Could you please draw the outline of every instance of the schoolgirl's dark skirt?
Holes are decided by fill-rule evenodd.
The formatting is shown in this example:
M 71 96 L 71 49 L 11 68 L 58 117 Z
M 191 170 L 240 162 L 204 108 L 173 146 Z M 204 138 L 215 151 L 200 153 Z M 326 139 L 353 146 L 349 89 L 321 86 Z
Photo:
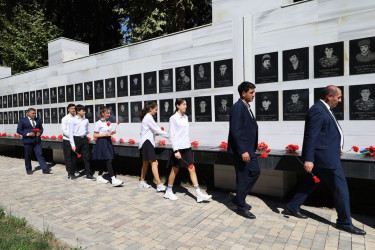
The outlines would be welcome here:
M 175 153 L 172 152 L 172 153 L 168 162 L 168 166 L 170 167 L 183 168 L 188 168 L 192 163 L 193 165 L 194 161 L 193 152 L 191 148 L 187 148 L 185 149 L 179 149 L 180 154 L 182 159 L 179 159 L 175 158 Z
M 143 161 L 156 161 L 155 147 L 154 149 L 154 147 L 149 140 L 146 140 L 142 145 L 140 152 L 141 153 L 141 157 Z
M 97 139 L 96 144 L 94 147 L 93 152 L 93 160 L 110 160 L 114 159 L 114 148 L 112 144 L 111 137 L 101 137 Z

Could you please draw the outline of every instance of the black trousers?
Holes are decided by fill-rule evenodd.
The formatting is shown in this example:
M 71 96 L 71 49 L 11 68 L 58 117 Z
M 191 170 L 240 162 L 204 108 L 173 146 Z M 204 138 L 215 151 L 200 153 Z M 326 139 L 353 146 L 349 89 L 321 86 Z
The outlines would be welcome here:
M 77 163 L 77 158 L 78 160 L 77 154 L 80 154 L 83 161 L 86 172 L 86 176 L 92 174 L 91 172 L 89 160 L 89 142 L 87 137 L 86 136 L 84 137 L 83 138 L 74 136 L 74 141 L 76 148 L 76 153 L 73 152 L 72 155 L 72 161 L 71 174 L 74 174 L 75 172 L 76 167 Z
M 63 140 L 63 148 L 64 160 L 66 168 L 66 170 L 68 174 L 72 174 L 72 170 L 71 172 L 72 166 L 72 157 L 74 153 L 72 150 L 71 145 L 69 140 Z M 74 170 L 73 173 L 74 175 Z
M 113 169 L 112 164 L 112 160 L 101 160 L 99 161 L 100 163 L 100 168 L 98 174 L 98 175 L 102 175 L 105 169 L 107 170 L 109 175 L 110 175 L 110 177 L 116 176 Z

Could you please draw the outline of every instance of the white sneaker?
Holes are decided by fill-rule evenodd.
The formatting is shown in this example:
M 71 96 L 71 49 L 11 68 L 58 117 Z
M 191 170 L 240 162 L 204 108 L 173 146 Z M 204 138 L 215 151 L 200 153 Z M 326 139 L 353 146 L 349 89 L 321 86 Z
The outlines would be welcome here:
M 159 184 L 161 185 L 157 185 L 157 190 L 155 191 L 159 192 L 162 192 L 166 190 L 166 186 L 163 184 Z
M 98 176 L 96 181 L 97 181 L 98 184 L 104 184 L 108 183 L 108 180 L 104 179 L 102 176 Z
M 197 196 L 197 202 L 199 203 L 203 201 L 206 201 L 212 198 L 212 195 L 206 195 L 201 193 L 201 194 Z
M 139 187 L 148 188 L 152 187 L 145 182 L 145 181 L 139 181 Z
M 178 197 L 172 192 L 167 192 L 164 194 L 164 198 L 172 200 L 178 200 Z
M 112 180 L 112 186 L 115 187 L 119 186 L 123 184 L 123 181 L 120 180 L 116 178 L 115 178 L 113 179 Z

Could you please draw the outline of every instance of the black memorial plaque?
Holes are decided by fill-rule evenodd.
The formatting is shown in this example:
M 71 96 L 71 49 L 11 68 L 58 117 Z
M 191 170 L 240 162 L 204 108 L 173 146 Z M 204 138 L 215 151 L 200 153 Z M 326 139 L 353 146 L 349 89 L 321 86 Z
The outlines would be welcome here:
M 49 124 L 51 121 L 50 113 L 50 109 L 44 109 L 43 123 L 45 124 Z
M 83 92 L 84 92 L 83 88 L 83 84 L 82 83 L 78 83 L 74 85 L 75 93 L 75 101 L 83 101 Z
M 66 109 L 63 107 L 59 107 L 58 109 L 59 115 L 58 113 L 58 118 L 60 122 L 60 124 L 62 119 L 66 114 Z
M 322 78 L 327 77 L 344 76 L 344 42 L 336 42 L 338 43 L 333 43 L 315 46 L 314 47 L 314 78 Z
M 370 37 L 354 40 L 349 41 L 349 65 L 350 75 L 364 74 L 375 73 L 375 52 L 371 51 L 375 49 L 375 37 Z
M 13 124 L 13 113 L 14 112 L 10 111 L 8 113 L 8 118 L 9 124 Z
M 36 99 L 37 99 L 36 97 L 36 93 L 35 91 L 31 91 L 30 94 L 30 106 L 32 106 L 36 104 L 37 104 Z M 41 97 L 41 92 L 40 95 Z M 41 102 L 41 99 L 40 100 Z
M 274 52 L 270 53 L 266 53 L 264 54 L 255 55 L 255 83 L 263 83 L 278 82 L 278 52 Z
M 41 109 L 37 109 L 36 113 L 36 117 L 41 120 L 42 123 L 44 123 L 43 120 L 43 110 Z
M 130 75 L 130 96 L 133 96 L 142 95 L 142 83 L 141 74 Z
M 74 102 L 74 89 L 73 85 L 67 85 L 66 88 L 66 102 Z
M 201 97 L 196 97 L 194 98 L 195 104 L 195 121 L 198 122 L 211 122 L 212 120 L 211 101 L 211 96 L 205 96 Z
M 58 103 L 64 103 L 65 101 L 65 86 L 62 86 L 58 87 Z
M 117 77 L 117 97 L 118 97 L 128 96 L 128 76 L 124 76 L 120 77 Z
M 85 82 L 84 85 L 84 99 L 87 100 L 93 100 L 93 82 Z
M 97 121 L 101 119 L 100 108 L 102 105 L 105 105 L 103 104 L 98 104 L 96 105 L 95 106 L 95 121 Z
M 202 89 L 211 88 L 211 63 L 200 63 L 202 64 L 198 64 L 194 65 L 194 89 Z
M 103 99 L 104 97 L 104 81 L 102 80 L 96 80 L 98 81 L 94 81 L 95 95 L 95 99 Z
M 51 108 L 51 123 L 53 124 L 57 124 L 58 122 L 58 113 L 57 108 Z
M 144 94 L 154 94 L 157 92 L 156 77 L 156 71 L 152 71 L 154 72 L 150 72 L 144 73 Z
M 4 112 L 4 124 L 8 124 L 8 113 L 6 112 Z
M 115 123 L 117 122 L 116 117 L 117 117 L 116 112 L 116 103 L 112 103 L 110 104 L 106 104 L 106 105 L 109 109 L 111 112 L 109 119 L 109 120 L 111 123 Z
M 7 96 L 3 96 L 2 99 L 2 108 L 7 108 Z
M 49 93 L 49 89 L 43 89 L 43 104 L 49 104 L 50 102 L 49 96 L 50 97 Z
M 23 110 L 19 110 L 19 119 L 21 119 L 25 117 L 25 111 Z
M 349 108 L 350 120 L 375 120 L 375 84 L 367 84 L 365 85 L 361 85 L 349 86 Z
M 88 119 L 89 123 L 94 123 L 94 109 L 93 105 L 85 105 L 85 109 L 86 113 L 85 112 L 85 117 Z
M 55 86 L 54 88 L 50 88 L 50 98 L 51 104 L 53 104 L 57 103 L 57 89 Z
M 278 121 L 279 119 L 279 114 L 278 109 L 279 111 L 278 102 L 279 104 L 278 97 L 278 91 L 271 91 L 267 92 L 256 92 L 256 100 L 255 104 L 256 116 L 256 120 L 261 121 Z
M 214 86 L 215 88 L 233 86 L 233 60 L 231 59 L 226 59 L 228 60 L 215 61 L 214 64 Z
M 23 97 L 23 93 L 19 93 L 18 96 L 18 103 L 19 107 L 23 107 L 24 106 Z
M 138 101 L 139 102 L 131 102 L 130 105 L 131 113 L 130 111 L 131 117 L 131 122 L 134 123 L 140 123 L 141 121 L 139 115 L 139 114 L 142 109 L 142 102 Z
M 284 90 L 283 93 L 283 120 L 286 121 L 304 121 L 309 108 L 309 90 L 307 89 L 297 89 L 295 90 Z
M 7 96 L 8 100 L 8 108 L 11 108 L 13 105 L 12 95 L 9 95 Z
M 159 100 L 160 106 L 159 104 L 160 122 L 169 122 L 169 118 L 173 115 L 174 109 L 173 103 L 173 99 L 166 99 L 162 100 Z
M 18 116 L 18 111 L 13 111 L 13 120 L 14 124 L 18 124 L 19 119 Z
M 175 69 L 176 87 L 176 91 L 182 91 L 191 90 L 191 67 L 189 66 L 185 66 L 183 67 L 178 67 Z
M 309 49 L 307 46 L 306 48 L 302 48 L 283 51 L 283 81 L 290 81 L 308 79 L 309 77 Z
M 233 95 L 231 94 L 227 94 L 229 95 L 218 95 L 214 97 L 215 103 L 215 121 L 220 122 L 225 121 L 229 121 L 230 110 L 233 105 Z
M 30 105 L 29 92 L 24 92 L 24 106 L 29 106 Z
M 0 112 L 0 124 L 3 124 L 4 123 L 3 116 L 3 112 Z
M 17 94 L 13 94 L 13 107 L 18 107 L 18 95 Z
M 121 123 L 129 123 L 129 119 L 128 104 L 129 103 L 126 102 L 122 103 L 118 103 L 118 121 Z
M 172 69 L 167 69 L 163 70 L 160 70 L 159 73 L 159 93 L 164 93 L 173 92 L 173 80 Z
M 342 101 L 338 103 L 336 107 L 332 109 L 333 112 L 337 120 L 344 120 L 344 90 L 343 86 L 339 86 L 337 87 L 341 89 L 342 95 L 341 99 Z M 314 91 L 314 103 L 315 103 L 320 100 L 320 95 L 323 88 L 315 88 Z
M 106 98 L 114 98 L 115 96 L 115 78 L 110 78 L 105 80 L 105 94 Z

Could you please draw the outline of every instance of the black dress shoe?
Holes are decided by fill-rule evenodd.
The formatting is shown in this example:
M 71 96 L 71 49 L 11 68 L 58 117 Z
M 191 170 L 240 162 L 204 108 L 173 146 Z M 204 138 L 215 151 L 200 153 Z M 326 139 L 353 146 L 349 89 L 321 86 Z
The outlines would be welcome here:
M 86 175 L 86 179 L 89 180 L 95 181 L 96 179 L 91 175 Z
M 249 219 L 255 219 L 256 217 L 256 216 L 247 210 L 241 210 L 237 209 L 237 214 Z
M 72 180 L 76 180 L 76 176 L 74 175 L 68 175 L 68 179 Z
M 352 225 L 344 225 L 336 224 L 335 227 L 340 230 L 342 230 L 348 232 L 352 234 L 361 235 L 365 235 L 366 233 L 365 231 L 358 228 Z
M 284 214 L 287 215 L 291 215 L 295 217 L 303 219 L 307 219 L 309 217 L 299 212 L 295 212 L 290 210 L 286 208 L 284 210 Z
M 32 175 L 33 173 L 33 171 L 27 171 L 27 173 L 28 175 Z
M 232 203 L 238 206 L 238 202 L 236 197 L 233 197 L 231 201 Z M 253 207 L 249 204 L 245 202 L 245 207 L 246 205 L 247 210 L 251 210 L 252 208 Z
M 43 174 L 50 174 L 51 170 L 51 168 L 47 168 L 47 169 L 42 170 Z

